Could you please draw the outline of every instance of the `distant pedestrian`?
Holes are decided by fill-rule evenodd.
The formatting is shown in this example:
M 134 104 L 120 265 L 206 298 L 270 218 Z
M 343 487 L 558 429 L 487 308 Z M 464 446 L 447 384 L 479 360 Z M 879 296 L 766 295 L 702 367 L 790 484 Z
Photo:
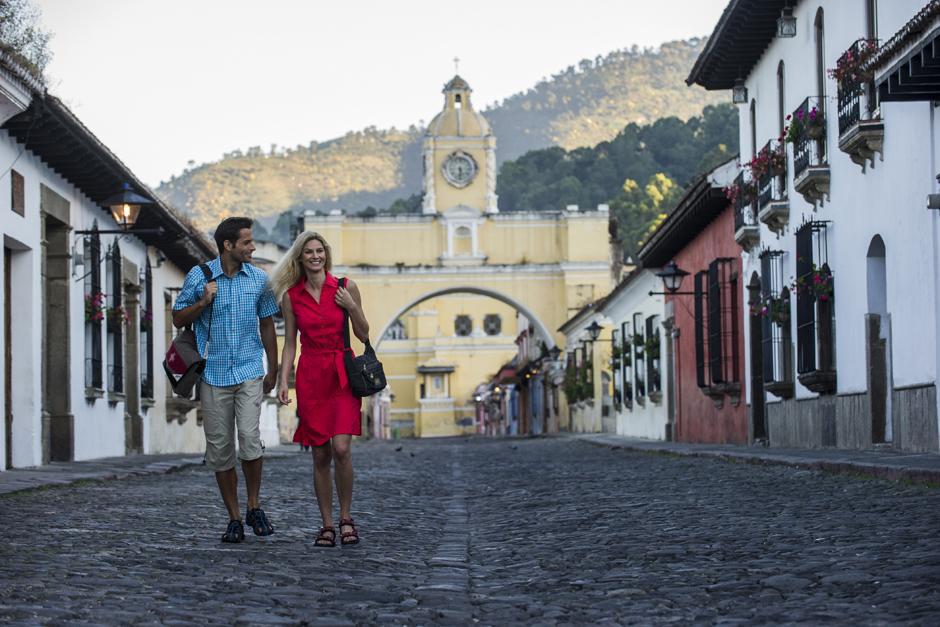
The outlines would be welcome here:
M 285 337 L 279 381 L 278 398 L 282 404 L 289 404 L 288 379 L 296 354 L 297 333 L 300 332 L 301 352 L 295 378 L 299 420 L 293 442 L 313 445 L 314 487 L 323 523 L 314 542 L 317 547 L 334 547 L 338 538 L 343 545 L 356 544 L 359 540 L 358 530 L 351 514 L 353 471 L 350 451 L 352 435 L 361 435 L 361 400 L 353 395 L 348 383 L 344 362 L 344 310 L 348 312 L 354 334 L 364 343 L 368 340 L 369 326 L 362 309 L 358 286 L 350 280 L 344 289 L 331 273 L 332 259 L 330 246 L 321 235 L 311 232 L 301 233 L 272 274 L 272 288 L 281 305 L 285 324 Z M 334 525 L 332 507 L 331 465 L 335 465 L 335 480 L 340 506 L 339 532 Z
M 224 219 L 216 228 L 214 236 L 220 256 L 207 263 L 212 278 L 208 281 L 198 266 L 188 273 L 173 308 L 173 323 L 179 329 L 193 323 L 200 351 L 204 352 L 208 343 L 207 363 L 200 389 L 206 441 L 206 465 L 214 470 L 221 495 L 230 519 L 222 542 L 241 542 L 244 538 L 244 529 L 238 501 L 235 436 L 237 430 L 238 452 L 247 488 L 247 510 L 245 521 L 258 536 L 267 536 L 275 531 L 259 503 L 264 447 L 260 437 L 259 419 L 263 396 L 275 388 L 277 373 L 277 349 L 274 316 L 278 311 L 277 303 L 270 289 L 265 272 L 251 264 L 253 251 L 252 220 L 243 216 Z M 267 373 L 264 366 L 265 354 L 267 359 Z

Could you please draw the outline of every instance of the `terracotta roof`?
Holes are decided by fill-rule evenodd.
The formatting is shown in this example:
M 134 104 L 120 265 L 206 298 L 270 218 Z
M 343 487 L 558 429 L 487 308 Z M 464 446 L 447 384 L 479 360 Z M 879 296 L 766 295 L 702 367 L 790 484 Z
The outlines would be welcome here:
M 919 39 L 923 34 L 928 25 L 935 19 L 940 17 L 940 0 L 932 0 L 915 14 L 912 18 L 889 39 L 884 43 L 866 65 L 869 69 L 876 70 L 884 66 L 906 47 Z

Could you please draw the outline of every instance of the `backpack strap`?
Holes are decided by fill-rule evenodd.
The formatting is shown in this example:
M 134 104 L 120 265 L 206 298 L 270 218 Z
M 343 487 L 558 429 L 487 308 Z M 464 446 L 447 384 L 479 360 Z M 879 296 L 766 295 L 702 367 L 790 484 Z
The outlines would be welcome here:
M 213 303 L 210 303 L 209 308 L 209 315 L 208 328 L 206 342 L 206 352 L 208 355 L 208 345 L 211 338 L 212 315 L 214 300 L 213 298 Z M 205 280 L 205 286 L 212 280 L 212 272 L 206 263 L 201 263 L 199 266 L 203 273 Z

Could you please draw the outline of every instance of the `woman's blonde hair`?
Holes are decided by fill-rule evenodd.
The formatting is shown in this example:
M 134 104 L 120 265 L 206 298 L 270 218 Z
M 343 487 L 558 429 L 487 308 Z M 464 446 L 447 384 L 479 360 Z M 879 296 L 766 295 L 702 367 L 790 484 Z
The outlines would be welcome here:
M 299 281 L 304 274 L 301 259 L 304 248 L 310 241 L 316 239 L 324 246 L 326 258 L 324 268 L 328 273 L 332 268 L 332 252 L 330 246 L 323 236 L 318 233 L 310 231 L 306 231 L 298 235 L 294 242 L 274 269 L 270 279 L 270 286 L 279 304 L 285 293 Z

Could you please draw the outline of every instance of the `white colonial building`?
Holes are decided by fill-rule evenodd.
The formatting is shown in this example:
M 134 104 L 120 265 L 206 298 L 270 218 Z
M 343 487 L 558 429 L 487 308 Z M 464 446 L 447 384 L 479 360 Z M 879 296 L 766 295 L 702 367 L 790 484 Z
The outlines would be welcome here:
M 670 341 L 662 327 L 665 316 L 662 280 L 649 269 L 636 269 L 625 277 L 622 281 L 597 308 L 598 319 L 607 328 L 599 335 L 599 340 L 612 343 L 612 350 L 604 371 L 610 368 L 612 412 L 616 434 L 658 440 L 670 439 L 670 424 L 667 405 L 669 379 L 666 349 Z
M 188 268 L 215 255 L 214 245 L 166 206 L 59 101 L 9 58 L 0 56 L 0 232 L 3 244 L 0 352 L 4 391 L 0 401 L 5 426 L 0 438 L 0 468 L 35 466 L 51 461 L 81 460 L 139 452 L 201 451 L 204 446 L 196 402 L 170 398 L 160 364 L 172 331 L 168 310 Z M 147 200 L 133 228 L 123 231 L 103 202 L 124 188 L 125 183 Z
M 870 448 L 879 444 L 909 451 L 939 450 L 937 376 L 940 366 L 940 200 L 937 181 L 940 126 L 936 105 L 940 97 L 940 2 L 933 0 L 731 0 L 687 80 L 710 89 L 733 89 L 740 113 L 741 172 L 730 194 L 736 206 L 735 236 L 741 247 L 745 314 L 745 353 L 750 411 L 764 411 L 771 446 Z

